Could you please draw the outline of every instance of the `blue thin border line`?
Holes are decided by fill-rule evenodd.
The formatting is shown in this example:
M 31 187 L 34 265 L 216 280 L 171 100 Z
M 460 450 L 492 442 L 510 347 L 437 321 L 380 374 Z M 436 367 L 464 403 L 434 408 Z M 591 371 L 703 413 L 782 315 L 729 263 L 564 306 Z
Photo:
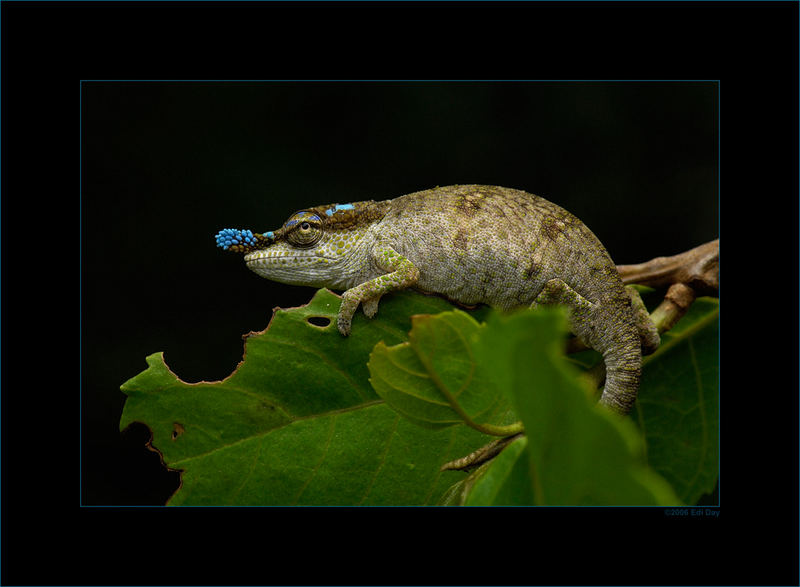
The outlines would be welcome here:
M 648 82 L 705 83 L 714 82 L 719 83 L 720 79 L 81 79 L 80 82 L 143 82 L 160 83 L 169 82 L 182 83 L 201 82 L 205 83 L 218 82 L 236 83 L 257 82 L 296 82 L 300 83 L 327 82 L 373 82 L 377 83 L 396 82 L 444 83 L 461 82 L 477 83 L 484 82 L 531 82 L 548 83 L 557 82 L 561 83 L 578 82 L 596 83 L 615 82 Z
M 79 105 L 79 237 L 79 307 L 79 409 L 79 432 L 80 436 L 79 441 L 79 505 L 83 506 L 82 480 L 83 474 L 82 458 L 83 454 L 82 439 L 83 434 L 82 417 L 83 400 L 82 395 L 82 327 L 83 323 L 82 318 L 82 303 L 83 299 L 82 294 L 82 92 L 83 88 L 81 84 L 80 88 Z

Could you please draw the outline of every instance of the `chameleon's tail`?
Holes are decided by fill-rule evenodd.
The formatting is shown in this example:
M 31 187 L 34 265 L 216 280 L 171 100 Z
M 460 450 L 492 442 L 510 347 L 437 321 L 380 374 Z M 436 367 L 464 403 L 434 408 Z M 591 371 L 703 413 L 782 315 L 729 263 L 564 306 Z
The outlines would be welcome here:
M 649 348 L 658 347 L 658 334 L 651 322 L 641 298 L 636 304 L 621 282 L 608 284 L 608 291 L 593 302 L 586 299 L 558 277 L 547 282 L 533 304 L 563 304 L 570 309 L 569 317 L 571 330 L 589 346 L 603 354 L 606 368 L 606 383 L 599 402 L 616 412 L 624 415 L 630 412 L 636 400 L 641 372 L 642 358 L 642 338 L 646 339 Z M 642 311 L 649 325 L 639 316 Z
M 628 287 L 626 292 L 630 298 L 634 321 L 634 328 L 626 327 L 616 332 L 616 341 L 603 351 L 606 368 L 606 382 L 600 402 L 618 413 L 628 414 L 636 401 L 639 387 L 643 354 L 652 354 L 660 345 L 660 337 L 639 294 L 635 289 Z
M 605 385 L 599 402 L 616 412 L 625 415 L 630 412 L 636 400 L 641 373 L 642 355 L 639 340 L 632 344 L 614 345 L 603 354 L 606 367 L 606 378 Z

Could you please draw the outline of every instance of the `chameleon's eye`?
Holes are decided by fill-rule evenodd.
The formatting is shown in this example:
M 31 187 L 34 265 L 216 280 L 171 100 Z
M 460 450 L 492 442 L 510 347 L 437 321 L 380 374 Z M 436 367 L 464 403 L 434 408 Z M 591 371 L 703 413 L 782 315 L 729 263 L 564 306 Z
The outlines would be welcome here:
M 322 235 L 322 230 L 320 226 L 321 219 L 315 214 L 303 211 L 295 214 L 286 222 L 285 227 L 287 230 L 287 240 L 293 245 L 299 247 L 309 247 L 318 241 Z

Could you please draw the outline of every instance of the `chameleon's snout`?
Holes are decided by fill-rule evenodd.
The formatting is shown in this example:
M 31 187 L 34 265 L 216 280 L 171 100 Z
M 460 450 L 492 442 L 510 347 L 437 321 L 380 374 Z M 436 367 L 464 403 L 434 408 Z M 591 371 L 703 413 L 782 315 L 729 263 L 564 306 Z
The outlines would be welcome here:
M 273 233 L 269 232 L 262 234 L 255 234 L 248 230 L 227 228 L 218 232 L 215 238 L 218 247 L 228 251 L 243 253 L 249 252 L 260 246 L 264 246 L 274 239 Z

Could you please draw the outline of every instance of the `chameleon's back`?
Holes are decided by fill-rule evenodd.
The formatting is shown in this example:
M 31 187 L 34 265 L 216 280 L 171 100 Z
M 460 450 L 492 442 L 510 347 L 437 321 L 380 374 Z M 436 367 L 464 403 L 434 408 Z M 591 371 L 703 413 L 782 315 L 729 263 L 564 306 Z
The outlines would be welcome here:
M 550 278 L 560 277 L 579 293 L 591 301 L 620 294 L 622 287 L 615 266 L 602 244 L 580 220 L 565 210 L 543 198 L 518 190 L 493 186 L 456 185 L 413 193 L 391 200 L 387 212 L 376 228 L 381 240 L 388 243 L 420 268 L 419 289 L 439 293 L 464 304 L 484 303 L 504 309 L 530 305 Z
M 630 299 L 608 253 L 594 234 L 575 216 L 545 199 L 522 191 L 494 186 L 460 185 L 417 192 L 391 200 L 385 215 L 375 226 L 376 239 L 392 247 L 419 268 L 418 290 L 438 293 L 463 304 L 485 303 L 504 309 L 527 306 L 534 302 L 550 279 L 559 279 L 592 304 L 589 314 L 572 313 L 571 326 L 574 333 L 590 346 L 603 354 L 607 368 L 607 383 L 601 400 L 623 414 L 630 409 L 636 397 L 641 365 L 641 346 Z

